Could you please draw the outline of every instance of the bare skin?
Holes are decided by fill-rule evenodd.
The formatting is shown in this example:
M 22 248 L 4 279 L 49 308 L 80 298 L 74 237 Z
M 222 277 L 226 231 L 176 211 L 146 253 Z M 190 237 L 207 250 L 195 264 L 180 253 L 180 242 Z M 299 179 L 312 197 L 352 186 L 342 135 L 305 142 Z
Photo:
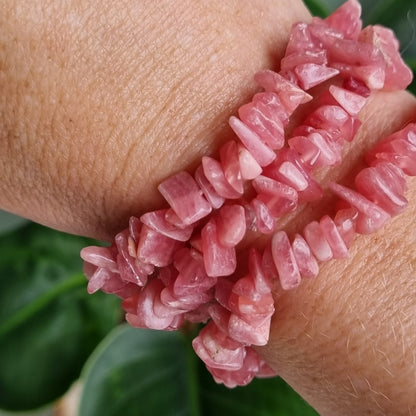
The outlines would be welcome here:
M 257 1 L 255 9 L 251 1 L 199 2 L 142 1 L 138 3 L 83 0 L 55 2 L 46 0 L 37 8 L 22 0 L 12 0 L 3 5 L 0 14 L 0 115 L 0 207 L 60 230 L 107 240 L 126 225 L 129 215 L 137 215 L 162 205 L 156 184 L 173 173 L 184 168 L 192 170 L 203 154 L 212 154 L 231 133 L 227 123 L 228 117 L 257 90 L 251 78 L 258 69 L 274 68 L 281 58 L 292 22 L 311 18 L 299 0 Z M 270 341 L 261 351 L 271 365 L 323 415 L 416 415 L 416 285 L 415 280 L 416 254 L 414 233 L 409 232 L 416 214 L 416 181 L 409 180 L 409 209 L 376 235 L 357 238 L 349 260 L 325 263 L 317 279 L 305 282 L 295 291 L 277 295 L 275 316 Z M 363 125 L 355 142 L 348 148 L 342 168 L 322 174 L 323 179 L 342 178 L 359 164 L 363 150 L 382 137 L 416 119 L 416 101 L 407 93 L 376 93 L 363 114 Z M 290 218 L 288 230 L 298 230 L 305 221 L 325 213 L 322 206 L 318 212 L 307 209 Z

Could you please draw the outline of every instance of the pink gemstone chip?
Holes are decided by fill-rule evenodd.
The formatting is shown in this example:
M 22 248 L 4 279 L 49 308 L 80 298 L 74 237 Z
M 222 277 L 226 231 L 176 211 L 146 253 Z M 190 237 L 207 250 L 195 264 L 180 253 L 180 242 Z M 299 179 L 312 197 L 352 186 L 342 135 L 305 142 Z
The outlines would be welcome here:
M 377 205 L 369 200 L 359 193 L 336 183 L 330 183 L 329 187 L 338 197 L 347 202 L 359 212 L 356 225 L 356 232 L 362 234 L 369 234 L 377 231 L 384 226 L 387 221 L 392 217 L 389 214 Z
M 357 116 L 366 103 L 366 99 L 362 96 L 351 91 L 339 87 L 335 85 L 331 85 L 329 88 L 330 93 L 333 97 L 343 109 L 353 116 Z
M 264 203 L 270 211 L 271 215 L 278 217 L 290 212 L 296 209 L 298 201 L 298 192 L 290 186 L 279 181 L 261 175 L 253 180 L 252 184 L 258 194 L 257 199 Z
M 396 215 L 402 212 L 406 209 L 408 202 L 404 195 L 404 191 L 405 189 L 402 184 L 403 177 L 398 176 L 398 172 L 392 169 L 396 168 L 399 172 L 401 171 L 392 164 L 386 163 L 380 163 L 372 167 L 366 168 L 359 172 L 355 179 L 355 184 L 358 191 L 359 192 L 371 201 L 375 203 L 391 215 Z
M 298 266 L 301 276 L 307 278 L 313 278 L 317 276 L 319 272 L 319 267 L 318 263 L 311 250 L 308 244 L 305 240 L 300 234 L 296 234 L 293 240 L 292 244 L 292 248 L 296 262 Z
M 215 190 L 217 194 L 224 198 L 229 199 L 235 199 L 239 198 L 242 194 L 235 189 L 227 180 L 224 173 L 223 169 L 221 165 L 218 161 L 213 158 L 207 156 L 203 156 L 202 161 L 203 173 L 210 183 Z
M 256 132 L 266 145 L 275 150 L 282 148 L 284 144 L 284 130 L 283 123 L 275 112 L 271 112 L 265 105 L 256 105 L 252 102 L 251 102 L 240 107 L 238 111 L 240 119 L 252 130 Z
M 192 224 L 208 215 L 212 209 L 210 205 L 202 195 L 201 191 L 197 184 L 191 175 L 185 171 L 181 171 L 162 182 L 158 187 L 160 192 L 169 204 L 173 210 L 183 222 L 185 224 Z
M 168 266 L 172 261 L 174 252 L 179 248 L 181 243 L 156 231 L 145 225 L 144 225 L 141 232 L 141 237 L 137 247 L 137 256 L 139 260 L 145 263 L 152 264 L 158 267 Z
M 213 321 L 210 321 L 200 332 L 198 336 L 191 342 L 196 353 L 207 366 L 218 369 L 235 371 L 242 367 L 245 355 L 245 349 L 240 343 L 230 338 L 215 325 Z
M 333 258 L 333 253 L 330 246 L 320 225 L 317 221 L 313 221 L 306 225 L 303 231 L 303 235 L 315 257 L 320 261 L 327 261 Z
M 416 123 L 411 123 L 403 129 L 387 137 L 376 144 L 366 155 L 366 161 L 371 167 L 381 161 L 390 162 L 394 165 L 402 169 L 405 174 L 411 176 L 416 176 Z
M 202 255 L 193 249 L 184 248 L 175 254 L 174 266 L 179 272 L 173 284 L 173 291 L 176 296 L 181 297 L 196 294 L 199 292 L 204 292 L 214 287 L 217 281 L 217 278 L 208 276 L 205 270 L 204 263 Z
M 195 179 L 202 191 L 205 197 L 214 209 L 220 208 L 225 202 L 225 198 L 219 195 L 204 174 L 203 168 L 200 164 L 195 173 Z
M 290 290 L 300 285 L 301 277 L 297 263 L 287 234 L 283 231 L 278 231 L 273 236 L 271 242 L 271 250 L 275 266 L 278 272 L 280 283 L 283 290 Z
M 98 267 L 101 267 L 107 269 L 111 272 L 115 272 L 118 273 L 118 269 L 116 261 L 114 259 L 114 255 L 109 247 L 102 247 L 90 246 L 82 249 L 80 253 L 81 258 L 85 261 Z
M 312 100 L 312 96 L 311 96 L 294 84 L 282 76 L 270 70 L 264 70 L 255 74 L 255 81 L 266 91 L 275 92 L 279 97 L 281 102 L 288 113 L 292 114 L 298 106 Z
M 231 247 L 225 247 L 218 241 L 216 220 L 212 219 L 203 227 L 201 232 L 203 256 L 206 271 L 208 275 L 213 277 L 230 275 L 236 270 L 236 256 L 235 249 Z
M 254 198 L 251 202 L 247 209 L 252 209 L 254 213 L 255 217 L 255 226 L 250 228 L 255 229 L 260 232 L 264 234 L 269 234 L 274 231 L 275 225 L 275 218 L 271 214 L 269 209 L 264 202 L 263 202 L 258 198 Z
M 342 33 L 346 39 L 357 40 L 361 31 L 362 23 L 360 18 L 361 14 L 361 7 L 360 3 L 356 0 L 348 0 L 323 21 L 333 28 Z
M 358 211 L 354 208 L 345 208 L 347 209 L 342 209 L 337 212 L 334 218 L 334 222 L 337 227 L 337 229 L 345 244 L 347 248 L 351 247 L 354 240 L 356 234 L 355 229 L 356 231 L 356 222 L 358 215 Z
M 269 165 L 273 161 L 276 156 L 273 150 L 264 143 L 257 134 L 253 131 L 245 124 L 240 120 L 237 117 L 231 116 L 229 122 L 230 126 L 246 148 L 247 148 L 259 165 L 263 167 Z
M 399 90 L 406 89 L 411 82 L 412 82 L 413 76 L 411 69 L 404 63 L 399 50 L 399 44 L 392 30 L 388 28 L 377 25 L 375 26 L 368 26 L 360 33 L 360 40 L 376 46 L 381 52 L 384 58 L 386 64 L 385 71 L 385 77 L 384 90 Z
M 243 194 L 244 190 L 243 184 L 243 180 L 240 169 L 238 149 L 238 145 L 234 140 L 230 140 L 223 145 L 220 150 L 220 157 L 221 165 L 223 169 L 225 178 L 230 185 L 240 194 Z
M 331 249 L 334 259 L 344 259 L 349 257 L 348 249 L 336 225 L 332 219 L 328 215 L 324 215 L 321 219 L 319 223 L 321 229 Z
M 260 325 L 256 325 L 248 323 L 243 319 L 235 314 L 231 314 L 229 322 L 228 332 L 231 338 L 243 344 L 250 345 L 255 345 L 259 346 L 266 345 L 269 339 L 270 327 L 270 320 L 267 320 Z
M 243 179 L 250 180 L 254 179 L 262 173 L 262 169 L 255 159 L 247 149 L 244 146 L 240 145 L 238 146 L 239 156 L 240 171 Z
M 178 241 L 188 241 L 191 236 L 194 228 L 190 225 L 183 228 L 179 228 L 175 226 L 170 222 L 166 220 L 166 214 L 168 209 L 161 210 L 153 211 L 143 214 L 140 218 L 143 224 L 147 225 L 147 226 L 163 235 Z
M 217 237 L 220 244 L 225 247 L 235 247 L 244 237 L 246 230 L 245 209 L 240 205 L 225 205 L 220 210 L 217 219 Z
M 300 84 L 303 89 L 308 90 L 334 77 L 339 74 L 339 70 L 322 65 L 311 63 L 308 63 L 299 65 L 295 68 L 295 73 L 299 80 Z

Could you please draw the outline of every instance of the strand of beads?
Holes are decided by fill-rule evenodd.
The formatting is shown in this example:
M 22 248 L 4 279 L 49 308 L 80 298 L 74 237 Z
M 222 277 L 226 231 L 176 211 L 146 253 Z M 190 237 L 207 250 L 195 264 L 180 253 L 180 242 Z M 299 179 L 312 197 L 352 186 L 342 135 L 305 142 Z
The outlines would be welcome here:
M 319 263 L 334 258 L 346 258 L 355 233 L 374 232 L 406 206 L 404 173 L 415 175 L 414 162 L 416 145 L 414 124 L 381 142 L 368 156 L 370 166 L 357 175 L 355 192 L 338 184 L 331 184 L 330 189 L 349 204 L 332 218 L 326 216 L 309 224 L 291 240 L 284 231 L 275 231 L 276 220 L 296 208 L 298 204 L 320 199 L 323 191 L 312 175 L 314 169 L 341 163 L 343 142 L 352 140 L 360 124 L 358 116 L 372 89 L 402 89 L 411 81 L 411 74 L 400 58 L 397 42 L 391 32 L 381 27 L 371 27 L 361 30 L 360 5 L 354 0 L 350 0 L 325 20 L 314 18 L 311 23 L 294 24 L 280 73 L 262 70 L 254 77 L 264 91 L 255 95 L 252 101 L 239 109 L 239 117 L 230 117 L 230 124 L 239 141 L 232 139 L 220 147 L 219 160 L 206 156 L 193 175 L 182 171 L 163 181 L 158 188 L 170 207 L 130 218 L 129 228 L 117 234 L 111 247 L 87 247 L 81 252 L 90 293 L 100 290 L 120 296 L 129 323 L 133 326 L 166 330 L 178 329 L 184 321 L 207 324 L 193 343 L 195 351 L 204 361 L 216 380 L 230 386 L 247 384 L 254 376 L 267 376 L 273 374 L 251 346 L 267 344 L 271 318 L 274 312 L 273 287 L 278 282 L 284 290 L 295 288 L 303 277 L 315 277 L 319 271 Z M 244 238 L 248 229 L 272 236 L 262 253 L 252 249 L 248 252 L 248 274 L 240 278 L 235 275 L 237 264 L 236 247 Z M 313 98 L 306 91 L 332 78 L 334 83 L 315 99 L 315 109 L 286 141 L 286 129 L 297 108 Z M 248 187 L 255 196 L 247 202 L 245 194 Z
M 230 387 L 245 384 L 257 375 L 253 368 L 261 375 L 271 372 L 263 365 L 252 364 L 252 345 L 263 345 L 267 343 L 271 317 L 274 311 L 271 295 L 272 282 L 278 280 L 283 290 L 293 289 L 300 284 L 302 278 L 315 277 L 319 272 L 319 264 L 334 259 L 345 259 L 356 234 L 367 234 L 379 231 L 391 217 L 403 212 L 408 204 L 404 194 L 407 189 L 405 175 L 416 176 L 416 124 L 411 124 L 378 143 L 366 156 L 369 166 L 360 171 L 355 178 L 356 191 L 335 183 L 329 187 L 344 203 L 332 218 L 327 215 L 306 225 L 301 234 L 295 234 L 291 241 L 285 231 L 276 231 L 262 254 L 251 248 L 249 259 L 249 274 L 233 283 L 217 285 L 215 299 L 218 304 L 211 304 L 208 311 L 212 320 L 193 342 L 194 348 L 216 380 Z

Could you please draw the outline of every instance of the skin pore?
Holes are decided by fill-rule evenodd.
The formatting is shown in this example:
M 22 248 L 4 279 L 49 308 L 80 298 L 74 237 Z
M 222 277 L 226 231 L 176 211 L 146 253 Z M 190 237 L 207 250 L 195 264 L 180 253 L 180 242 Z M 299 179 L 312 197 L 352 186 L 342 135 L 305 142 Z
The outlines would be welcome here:
M 126 225 L 128 217 L 160 207 L 162 203 L 156 186 L 168 176 L 182 169 L 193 169 L 204 154 L 213 154 L 231 133 L 226 120 L 257 91 L 252 78 L 257 69 L 276 68 L 284 51 L 292 22 L 311 19 L 306 9 L 298 0 L 258 0 L 255 7 L 249 0 L 215 2 L 185 1 L 96 2 L 89 0 L 42 1 L 30 6 L 24 0 L 10 0 L 0 10 L 0 124 L 0 207 L 57 229 L 107 240 Z M 260 351 L 272 366 L 323 415 L 416 415 L 416 327 L 415 238 L 410 230 L 416 214 L 416 180 L 409 180 L 409 208 L 377 234 L 357 237 L 348 260 L 330 262 L 322 266 L 319 277 L 305 282 L 296 290 L 276 295 L 276 312 L 269 344 Z M 380 138 L 416 119 L 415 99 L 405 92 L 375 94 L 362 114 L 363 124 L 355 141 L 347 149 L 342 166 L 321 175 L 325 180 L 343 178 L 359 164 L 362 153 Z M 325 213 L 305 210 L 290 219 L 287 230 L 299 230 L 304 222 Z

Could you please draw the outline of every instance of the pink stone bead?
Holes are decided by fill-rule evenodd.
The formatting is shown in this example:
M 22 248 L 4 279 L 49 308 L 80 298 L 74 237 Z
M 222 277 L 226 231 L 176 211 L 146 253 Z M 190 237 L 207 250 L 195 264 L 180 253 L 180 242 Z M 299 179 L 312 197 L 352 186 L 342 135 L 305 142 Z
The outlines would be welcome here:
M 368 87 L 364 82 L 350 76 L 344 79 L 343 84 L 343 88 L 367 98 L 371 95 L 371 91 Z
M 111 272 L 118 273 L 118 268 L 112 250 L 108 247 L 102 247 L 90 246 L 82 249 L 80 253 L 81 258 L 85 261 L 99 267 L 107 269 Z
M 329 64 L 340 71 L 342 75 L 357 78 L 362 81 L 371 89 L 375 90 L 383 88 L 385 80 L 385 61 L 383 56 L 379 49 L 368 43 L 360 42 L 344 39 L 340 39 L 335 42 L 329 51 Z M 351 56 L 354 56 L 354 62 L 351 61 Z
M 222 332 L 227 333 L 228 331 L 228 326 L 229 320 L 231 313 L 230 311 L 219 304 L 217 303 L 213 303 L 208 306 L 208 311 L 211 318 L 214 322 L 215 324 Z
M 208 275 L 213 277 L 220 276 L 227 276 L 232 274 L 236 268 L 236 254 L 234 248 L 222 246 L 218 240 L 217 233 L 217 227 L 215 219 L 211 219 L 203 228 L 201 232 L 202 242 L 202 246 L 205 269 Z
M 249 252 L 249 273 L 253 280 L 254 285 L 256 292 L 262 295 L 265 294 L 271 293 L 272 282 L 269 276 L 264 272 L 262 261 L 262 257 L 259 252 L 252 247 Z
M 173 284 L 173 291 L 175 296 L 181 297 L 199 293 L 200 292 L 204 292 L 214 287 L 217 282 L 217 278 L 215 277 L 208 276 L 205 270 L 203 258 L 200 253 L 193 249 L 184 248 L 175 253 L 174 266 L 178 270 L 178 274 Z
M 274 230 L 275 224 L 275 220 L 271 214 L 269 209 L 264 202 L 257 198 L 254 198 L 246 209 L 252 209 L 254 213 L 255 218 L 255 222 L 253 226 L 249 228 L 264 234 L 269 234 Z
M 246 230 L 246 221 L 244 208 L 240 205 L 224 205 L 220 210 L 216 220 L 217 222 L 217 237 L 220 244 L 225 247 L 235 247 L 244 237 Z
M 264 249 L 262 256 L 262 262 L 261 264 L 263 272 L 265 276 L 269 281 L 273 283 L 273 288 L 278 278 L 278 274 L 274 261 L 273 257 L 271 244 L 267 244 Z
M 354 240 L 356 234 L 355 229 L 356 231 L 356 224 L 358 213 L 355 208 L 349 208 L 345 209 L 338 210 L 334 218 L 334 222 L 337 227 L 337 229 L 345 244 L 347 248 L 351 247 Z
M 128 231 L 131 238 L 133 238 L 133 239 L 137 246 L 137 244 L 140 238 L 140 232 L 143 224 L 142 223 L 139 218 L 132 216 L 129 219 L 129 226 Z
M 320 65 L 313 63 L 306 63 L 297 66 L 294 71 L 296 75 L 299 80 L 300 85 L 303 89 L 308 90 L 334 77 L 340 73 L 337 69 L 328 67 L 324 65 Z
M 345 125 L 350 117 L 343 108 L 337 105 L 324 105 L 319 107 L 310 114 L 304 123 L 317 129 L 326 130 L 340 128 Z
M 192 224 L 208 215 L 212 209 L 210 205 L 202 195 L 201 191 L 197 184 L 191 175 L 185 171 L 181 171 L 162 182 L 158 187 L 160 192 L 169 204 L 173 210 L 183 222 L 185 224 Z
M 268 293 L 262 294 L 257 292 L 254 280 L 252 276 L 248 275 L 236 281 L 230 294 L 229 301 L 229 309 L 234 313 L 245 319 L 248 323 L 255 324 L 259 324 L 263 322 L 273 314 L 274 310 L 274 302 L 270 289 Z
M 260 175 L 260 176 L 253 180 L 252 185 L 258 194 L 257 199 L 264 203 L 270 211 L 271 215 L 275 217 L 278 217 L 291 212 L 296 209 L 298 201 L 298 192 L 292 187 L 281 182 L 265 176 Z
M 249 127 L 236 117 L 231 116 L 229 122 L 230 126 L 246 148 L 247 148 L 259 165 L 263 167 L 266 166 L 272 162 L 276 156 L 272 149 L 265 144 L 256 133 L 252 131 Z
M 252 130 L 257 133 L 263 142 L 273 150 L 277 150 L 283 147 L 284 143 L 284 130 L 283 123 L 278 116 L 264 105 L 256 105 L 252 102 L 251 102 L 240 107 L 238 111 L 240 119 Z
M 276 269 L 277 269 L 281 286 L 283 290 L 289 290 L 295 288 L 300 284 L 301 278 L 298 266 L 287 234 L 283 231 L 278 231 L 273 236 L 271 242 L 271 251 Z
M 403 129 L 393 134 L 378 142 L 366 155 L 366 161 L 371 166 L 375 165 L 381 161 L 386 162 L 390 162 L 394 165 L 402 169 L 405 174 L 411 176 L 416 176 L 416 123 L 411 123 Z
M 319 267 L 318 263 L 311 250 L 308 244 L 305 240 L 300 234 L 296 234 L 293 240 L 292 244 L 292 248 L 296 262 L 298 266 L 301 276 L 307 278 L 313 278 L 317 276 L 319 272 Z
M 309 133 L 307 137 L 303 136 L 296 136 L 290 139 L 288 143 L 291 149 L 295 150 L 300 155 L 301 159 L 307 167 L 314 168 L 333 166 L 339 164 L 342 159 L 342 145 L 335 141 L 333 141 L 326 130 L 317 129 Z
M 226 181 L 240 194 L 243 194 L 244 190 L 243 183 L 243 179 L 241 174 L 239 161 L 238 146 L 236 142 L 232 140 L 230 140 L 223 145 L 220 150 L 220 160 Z
M 331 60 L 328 53 L 337 41 L 345 39 L 343 33 L 331 27 L 324 22 L 325 21 L 318 17 L 313 17 L 311 22 L 309 25 L 309 30 L 312 38 L 316 47 L 318 47 L 327 51 L 328 60 Z M 330 61 L 329 62 L 330 67 Z
M 198 336 L 193 340 L 192 345 L 196 353 L 207 366 L 217 369 L 228 370 L 237 370 L 241 368 L 245 357 L 245 349 L 240 343 L 230 338 L 224 333 L 211 321 L 200 331 Z
M 303 231 L 303 235 L 315 257 L 320 261 L 327 261 L 333 258 L 333 254 L 331 248 L 320 225 L 317 221 L 313 221 L 306 225 Z
M 235 340 L 243 344 L 248 345 L 255 345 L 259 346 L 266 345 L 268 341 L 269 337 L 270 329 L 270 319 L 268 319 L 260 325 L 253 325 L 247 322 L 243 319 L 236 315 L 232 313 L 230 317 L 228 331 L 230 337 Z
M 307 202 L 319 199 L 323 194 L 322 188 L 320 186 L 311 176 L 305 167 L 297 152 L 291 149 L 281 149 L 276 158 L 275 161 L 264 170 L 264 175 L 288 185 L 295 189 L 298 193 L 299 202 Z
M 337 196 L 347 202 L 359 212 L 356 225 L 357 232 L 361 234 L 368 234 L 377 231 L 384 226 L 391 216 L 385 211 L 359 193 L 345 187 L 336 183 L 330 183 L 329 187 Z
M 270 118 L 280 121 L 284 127 L 288 125 L 290 114 L 286 108 L 277 92 L 269 91 L 264 91 L 254 95 L 252 101 L 253 105 Z
M 293 113 L 298 106 L 312 100 L 312 96 L 311 96 L 301 89 L 295 84 L 289 81 L 280 75 L 270 70 L 264 70 L 255 74 L 255 81 L 266 91 L 273 92 L 277 94 L 282 104 L 289 115 Z
M 357 116 L 366 103 L 366 99 L 361 95 L 335 85 L 331 85 L 329 88 L 329 91 L 332 96 L 343 109 L 353 116 Z
M 144 290 L 140 293 L 137 299 L 137 308 L 135 313 L 126 313 L 126 319 L 129 324 L 135 327 L 162 330 L 169 329 L 174 322 L 175 316 L 158 317 L 154 312 L 153 306 L 155 297 L 159 296 L 161 291 L 164 287 L 163 283 L 157 279 L 152 279 L 146 286 Z
M 173 285 L 171 284 L 163 289 L 160 294 L 160 300 L 164 305 L 173 309 L 178 310 L 183 312 L 190 311 L 194 310 L 204 304 L 213 301 L 213 295 L 210 291 L 204 292 L 205 291 L 200 291 L 190 294 L 179 296 L 174 293 Z
M 291 30 L 288 44 L 286 48 L 286 55 L 290 55 L 294 53 L 298 53 L 298 54 L 307 52 L 307 51 L 316 49 L 316 41 L 312 39 L 310 31 L 310 24 L 303 22 L 298 22 L 293 25 Z
M 101 267 L 95 267 L 93 273 L 86 273 L 84 267 L 84 272 L 87 276 L 88 280 L 87 291 L 90 295 L 100 290 L 104 286 L 106 282 L 113 278 L 114 273 L 105 268 Z
M 305 136 L 300 135 L 296 135 L 288 140 L 288 144 L 290 148 L 298 153 L 303 165 L 310 169 L 317 167 L 321 165 L 325 166 L 325 165 L 321 157 L 321 151 L 317 144 L 310 140 Z
M 143 225 L 141 233 L 140 240 L 137 247 L 137 258 L 144 263 L 153 264 L 154 266 L 161 267 L 169 265 L 173 259 L 173 255 L 177 249 L 181 246 L 179 242 L 156 231 L 145 225 Z
M 262 168 L 257 162 L 248 150 L 244 146 L 240 145 L 238 147 L 238 152 L 240 168 L 241 175 L 244 180 L 251 180 L 259 176 L 262 172 Z
M 346 39 L 357 40 L 361 31 L 362 23 L 360 19 L 361 13 L 361 7 L 360 3 L 356 0 L 349 0 L 342 5 L 323 21 L 327 24 L 342 33 Z
M 202 159 L 202 165 L 204 174 L 215 190 L 217 194 L 224 198 L 229 199 L 238 199 L 241 195 L 226 179 L 221 164 L 216 160 L 210 157 L 204 156 Z
M 146 284 L 148 277 L 153 271 L 154 267 L 153 263 L 147 262 L 132 256 L 129 251 L 128 240 L 128 230 L 124 230 L 115 236 L 114 240 L 118 251 L 117 262 L 122 281 L 123 280 L 137 284 L 139 286 L 143 286 Z
M 233 388 L 237 386 L 244 386 L 251 382 L 256 375 L 262 370 L 263 362 L 258 355 L 253 349 L 249 347 L 244 347 L 245 355 L 242 367 L 238 370 L 234 371 L 230 371 L 207 367 L 214 379 L 218 383 L 222 383 L 229 388 Z M 267 373 L 270 374 L 270 371 Z
M 314 50 L 308 50 L 303 53 L 296 52 L 286 56 L 281 60 L 280 67 L 282 71 L 287 71 L 294 70 L 297 66 L 306 64 L 311 63 L 323 66 L 327 64 L 327 52 L 323 49 L 318 49 Z
M 214 297 L 218 304 L 222 306 L 223 308 L 228 309 L 229 309 L 228 301 L 234 284 L 234 282 L 225 278 L 220 278 L 222 279 L 218 279 L 215 289 Z
M 402 212 L 406 209 L 408 202 L 404 195 L 405 187 L 402 186 L 403 174 L 400 178 L 399 174 L 394 168 L 401 171 L 392 164 L 386 163 L 380 163 L 372 167 L 366 168 L 359 172 L 355 179 L 356 190 L 371 201 L 375 203 L 391 215 L 396 215 Z
M 206 177 L 204 173 L 202 165 L 200 165 L 196 170 L 195 175 L 195 179 L 202 191 L 205 197 L 210 204 L 214 209 L 218 209 L 224 204 L 225 198 L 219 195 Z
M 385 72 L 384 90 L 405 90 L 412 81 L 413 77 L 411 69 L 405 64 L 400 54 L 399 48 L 399 44 L 392 30 L 388 28 L 377 25 L 375 26 L 368 26 L 360 33 L 360 40 L 371 44 L 380 49 L 386 63 Z
M 324 236 L 330 247 L 334 259 L 344 259 L 349 257 L 348 249 L 341 235 L 338 230 L 336 225 L 332 219 L 328 215 L 324 215 L 320 220 L 319 224 Z
M 182 241 L 188 241 L 191 236 L 194 228 L 190 225 L 183 228 L 179 228 L 175 226 L 170 222 L 166 220 L 167 208 L 162 210 L 153 211 L 143 214 L 140 218 L 143 224 L 156 231 L 163 235 L 175 240 Z

